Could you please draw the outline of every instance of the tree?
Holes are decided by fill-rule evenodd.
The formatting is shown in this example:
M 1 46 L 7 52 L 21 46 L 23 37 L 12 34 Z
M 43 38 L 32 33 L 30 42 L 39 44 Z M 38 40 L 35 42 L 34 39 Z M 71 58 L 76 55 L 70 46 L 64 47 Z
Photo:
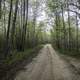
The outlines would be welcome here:
M 1 18 L 2 10 L 2 6 L 1 3 L 2 5 L 2 0 L 0 0 L 0 20 Z
M 6 57 L 9 53 L 10 48 L 9 41 L 10 37 L 9 39 L 10 29 L 11 16 L 13 4 L 13 0 L 10 0 L 10 10 L 8 20 L 8 27 L 6 37 L 5 50 L 5 55 Z
M 11 47 L 14 48 L 14 37 L 15 33 L 16 21 L 18 8 L 18 0 L 16 0 L 15 9 L 13 21 L 12 25 L 11 36 Z

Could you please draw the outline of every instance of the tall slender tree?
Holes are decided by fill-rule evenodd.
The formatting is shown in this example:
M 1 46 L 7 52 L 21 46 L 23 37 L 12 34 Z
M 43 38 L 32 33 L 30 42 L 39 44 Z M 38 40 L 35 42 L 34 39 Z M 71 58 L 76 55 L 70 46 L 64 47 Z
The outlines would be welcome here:
M 63 41 L 64 46 L 64 50 L 66 48 L 66 44 L 65 35 L 66 32 L 65 27 L 64 15 L 63 7 L 65 6 L 61 5 L 62 15 L 62 17 L 63 27 L 64 39 L 64 43 Z
M 28 17 L 28 0 L 27 1 L 24 0 L 23 4 L 24 2 L 23 9 L 23 18 L 24 22 L 23 25 L 22 38 L 22 50 L 24 51 L 25 46 L 26 34 L 27 25 Z M 25 5 L 25 3 L 26 3 L 26 4 Z
M 3 22 L 4 26 L 4 37 L 6 37 L 6 18 L 5 17 L 6 17 L 5 13 L 6 15 L 6 8 L 5 4 L 6 0 L 4 0 L 4 23 Z
M 1 20 L 2 8 L 2 0 L 0 0 L 0 18 Z
M 10 31 L 10 26 L 11 22 L 10 24 L 11 20 L 11 17 L 13 4 L 13 0 L 10 0 L 10 10 L 8 20 L 8 24 L 6 37 L 5 50 L 5 56 L 7 56 L 9 52 L 10 48 L 9 43 L 9 41 L 10 37 L 9 39 Z
M 16 21 L 18 8 L 18 0 L 16 0 L 15 9 L 13 21 L 12 25 L 11 36 L 11 47 L 14 48 L 14 37 L 15 33 Z
M 76 12 L 76 49 L 78 53 L 79 49 L 79 43 L 78 45 L 79 41 L 78 43 L 79 39 L 79 30 L 78 25 L 79 27 L 78 22 L 78 16 Z M 77 6 L 77 2 L 76 0 L 76 4 Z M 78 12 L 78 9 L 77 10 Z
M 68 5 L 69 0 L 67 2 L 67 7 L 68 11 L 67 9 L 68 15 L 68 19 L 69 31 L 69 38 L 68 47 L 70 51 L 71 49 L 71 32 L 70 21 L 70 16 L 69 7 L 69 3 Z

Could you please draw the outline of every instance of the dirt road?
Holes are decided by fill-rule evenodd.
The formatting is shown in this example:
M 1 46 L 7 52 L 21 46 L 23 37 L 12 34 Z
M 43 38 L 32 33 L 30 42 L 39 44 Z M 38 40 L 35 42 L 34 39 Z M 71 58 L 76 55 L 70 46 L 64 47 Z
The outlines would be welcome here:
M 16 80 L 80 80 L 80 76 L 77 72 L 76 70 L 75 72 L 75 69 L 71 67 L 71 65 L 59 56 L 55 51 L 50 44 L 46 45 L 45 45 L 43 49 L 42 49 L 37 57 L 33 59 L 33 60 L 29 65 L 25 66 L 24 70 L 19 72 L 19 75 L 18 73 L 15 79 Z

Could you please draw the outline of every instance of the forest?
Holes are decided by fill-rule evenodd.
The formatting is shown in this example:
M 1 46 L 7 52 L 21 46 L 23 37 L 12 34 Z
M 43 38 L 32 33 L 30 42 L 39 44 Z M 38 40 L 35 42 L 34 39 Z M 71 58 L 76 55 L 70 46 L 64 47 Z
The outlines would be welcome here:
M 72 56 L 70 57 L 80 58 L 80 0 L 0 0 L 0 80 L 9 80 L 8 76 L 7 79 L 3 77 L 7 74 L 8 74 L 8 70 L 11 70 L 14 66 L 19 65 L 25 60 L 32 59 L 32 57 L 36 56 L 40 49 L 44 47 L 43 46 L 47 44 L 51 44 L 54 49 L 59 52 L 65 55 Z M 10 80 L 12 80 L 11 78 Z
M 55 47 L 63 53 L 73 56 L 77 56 L 76 57 L 80 56 L 80 41 L 79 43 L 80 39 L 80 14 L 79 12 L 80 8 L 79 4 L 80 6 L 80 1 L 78 0 L 65 0 L 65 2 L 57 1 L 56 3 L 56 0 L 54 0 L 54 5 L 53 3 L 49 1 L 48 4 L 51 11 L 52 12 L 54 12 L 55 19 L 54 21 L 53 30 L 51 30 L 51 34 L 52 38 L 51 36 L 52 40 L 51 39 L 52 43 L 54 46 Z

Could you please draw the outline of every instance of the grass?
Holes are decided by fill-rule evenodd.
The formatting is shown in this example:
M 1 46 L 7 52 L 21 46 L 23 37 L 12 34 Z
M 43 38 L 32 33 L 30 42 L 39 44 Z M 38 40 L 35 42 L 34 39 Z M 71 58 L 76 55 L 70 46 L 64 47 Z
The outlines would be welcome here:
M 39 52 L 42 47 L 43 49 L 43 45 L 38 45 L 40 46 L 37 46 L 33 48 L 28 49 L 23 52 L 19 52 L 15 51 L 13 52 L 12 56 L 8 57 L 4 60 L 4 62 L 0 67 L 0 80 L 14 80 L 11 78 L 14 78 L 17 72 L 22 69 L 26 64 L 27 66 L 27 63 L 31 62 L 34 57 L 37 56 L 37 55 Z
M 44 45 L 41 45 L 37 46 L 38 47 L 28 49 L 23 52 L 19 52 L 15 51 L 13 52 L 12 56 L 6 58 L 6 60 L 4 62 L 5 64 L 10 65 L 16 62 L 21 61 L 25 59 L 29 59 L 31 57 L 35 56 L 38 52 L 43 46 Z
M 80 57 L 80 51 L 76 52 L 78 51 L 75 49 L 70 50 L 68 49 L 64 49 L 53 47 L 53 48 L 61 54 L 62 54 L 72 57 L 79 59 Z
M 70 51 L 69 50 L 57 49 L 60 53 L 66 55 L 76 58 L 80 58 L 80 52 L 78 52 L 75 50 L 74 49 Z

